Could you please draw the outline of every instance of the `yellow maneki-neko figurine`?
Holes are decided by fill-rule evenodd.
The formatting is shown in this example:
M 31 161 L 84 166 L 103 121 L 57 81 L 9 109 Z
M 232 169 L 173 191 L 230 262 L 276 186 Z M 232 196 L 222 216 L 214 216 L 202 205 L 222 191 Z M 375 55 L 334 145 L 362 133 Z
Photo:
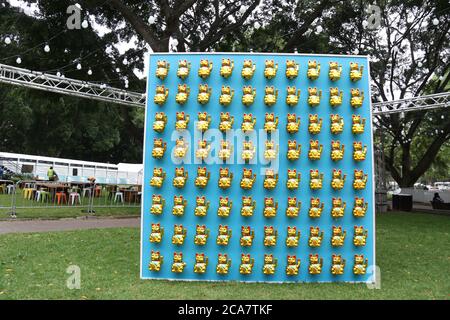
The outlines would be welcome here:
M 176 95 L 176 102 L 181 105 L 185 104 L 187 102 L 190 92 L 190 88 L 185 84 L 181 85 L 180 83 L 178 86 L 178 92 Z
M 230 105 L 234 96 L 234 89 L 231 89 L 230 86 L 222 86 L 221 90 L 221 94 L 219 98 L 219 102 L 222 106 L 226 106 Z
M 252 78 L 256 69 L 256 65 L 251 61 L 253 60 L 244 60 L 243 67 L 241 74 L 244 79 L 249 80 Z
M 297 63 L 293 60 L 287 60 L 286 63 L 286 77 L 291 80 L 297 77 L 299 72 L 299 64 Z
M 234 67 L 234 61 L 230 59 L 226 58 L 222 59 L 222 65 L 220 69 L 220 75 L 225 78 L 229 78 L 232 74 Z
M 300 97 L 300 93 L 301 93 L 300 89 L 297 90 L 295 86 L 288 86 L 287 89 L 286 103 L 287 105 L 292 107 L 297 105 L 299 101 Z
M 330 101 L 329 99 L 330 104 L 332 107 L 336 107 L 341 105 L 343 100 L 343 91 L 338 89 L 337 87 L 334 87 L 330 88 Z
M 209 61 L 206 59 L 202 59 L 200 62 L 200 67 L 198 73 L 199 77 L 200 77 L 203 79 L 205 79 L 209 77 L 211 73 L 213 67 L 213 63 Z
M 154 103 L 158 105 L 162 105 L 165 104 L 166 101 L 169 94 L 169 89 L 164 86 L 165 85 L 161 85 L 156 87 L 156 93 L 154 97 Z
M 169 71 L 170 65 L 167 61 L 163 60 L 158 60 L 157 62 L 156 77 L 162 80 L 164 80 L 167 76 Z
M 363 70 L 363 65 L 359 66 L 358 63 L 351 62 L 350 65 L 350 77 L 351 81 L 355 82 L 361 79 L 362 78 Z
M 308 61 L 308 65 L 307 76 L 310 80 L 314 80 L 318 78 L 320 74 L 320 63 L 316 63 L 318 62 L 316 60 Z
M 312 87 L 308 88 L 308 103 L 311 107 L 315 107 L 319 105 L 321 100 L 322 92 L 322 90 L 318 90 L 316 87 L 310 88 Z
M 340 64 L 337 62 L 329 62 L 329 77 L 331 81 L 336 81 L 340 79 L 342 71 L 342 65 L 338 65 Z
M 278 90 L 277 90 L 272 86 L 266 86 L 265 89 L 264 103 L 268 106 L 272 106 L 276 104 L 278 95 Z
M 178 64 L 177 76 L 181 79 L 184 80 L 187 78 L 190 72 L 191 67 L 191 63 L 186 60 L 180 60 Z
M 266 60 L 265 62 L 264 77 L 268 79 L 272 79 L 276 76 L 278 68 L 278 63 L 275 63 L 274 60 Z
M 243 196 L 242 199 L 241 215 L 244 217 L 249 217 L 253 216 L 256 206 L 256 201 L 251 198 L 253 197 L 249 196 Z
M 242 103 L 246 106 L 249 106 L 253 104 L 256 96 L 256 89 L 252 88 L 252 86 L 244 86 L 243 89 Z

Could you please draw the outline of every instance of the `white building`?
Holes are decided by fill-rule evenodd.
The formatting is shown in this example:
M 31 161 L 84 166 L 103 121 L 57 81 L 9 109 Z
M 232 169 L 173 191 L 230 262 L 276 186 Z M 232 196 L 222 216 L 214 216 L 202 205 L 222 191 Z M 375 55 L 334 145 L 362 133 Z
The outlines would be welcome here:
M 7 171 L 22 174 L 30 174 L 39 179 L 47 180 L 47 171 L 51 165 L 57 174 L 60 182 L 87 182 L 88 177 L 95 177 L 97 183 L 112 184 L 142 184 L 143 164 L 129 164 L 125 163 L 113 164 L 103 163 L 39 156 L 0 152 L 0 165 Z

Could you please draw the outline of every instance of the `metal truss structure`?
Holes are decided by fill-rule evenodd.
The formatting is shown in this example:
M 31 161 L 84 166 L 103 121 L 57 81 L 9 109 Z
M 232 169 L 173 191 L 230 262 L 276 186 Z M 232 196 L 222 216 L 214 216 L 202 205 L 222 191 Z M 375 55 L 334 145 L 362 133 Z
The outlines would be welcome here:
M 129 106 L 141 107 L 145 107 L 145 103 L 146 99 L 145 94 L 114 88 L 105 85 L 77 80 L 29 70 L 6 65 L 0 63 L 0 83 L 5 83 L 52 92 L 73 96 L 92 99 Z
M 445 108 L 450 107 L 450 92 L 441 93 L 421 96 L 419 97 L 405 98 L 400 100 L 396 100 L 383 102 L 372 103 L 373 109 L 373 115 L 382 115 L 398 113 L 402 113 L 427 110 L 441 108 Z
M 0 82 L 57 93 L 73 96 L 93 99 L 118 104 L 145 108 L 146 100 L 146 95 L 141 93 L 133 92 L 95 83 L 87 82 L 29 70 L 6 65 L 0 63 Z M 372 103 L 373 111 L 373 116 L 380 115 L 418 111 L 440 108 L 445 108 L 450 106 L 450 92 L 442 93 L 391 101 Z

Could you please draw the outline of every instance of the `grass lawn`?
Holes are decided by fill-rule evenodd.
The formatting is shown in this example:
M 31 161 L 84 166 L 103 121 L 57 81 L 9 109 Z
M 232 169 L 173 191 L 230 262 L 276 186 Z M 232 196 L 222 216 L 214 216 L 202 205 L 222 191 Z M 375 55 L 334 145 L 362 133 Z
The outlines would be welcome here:
M 381 269 L 381 290 L 370 290 L 363 284 L 259 284 L 155 281 L 139 280 L 139 230 L 130 228 L 93 230 L 31 234 L 12 234 L 0 236 L 0 299 L 238 299 L 242 298 L 259 299 L 450 299 L 450 217 L 435 215 L 412 213 L 390 213 L 377 216 L 377 261 Z M 68 290 L 65 284 L 68 276 L 65 272 L 67 267 L 73 263 L 81 267 L 81 290 Z

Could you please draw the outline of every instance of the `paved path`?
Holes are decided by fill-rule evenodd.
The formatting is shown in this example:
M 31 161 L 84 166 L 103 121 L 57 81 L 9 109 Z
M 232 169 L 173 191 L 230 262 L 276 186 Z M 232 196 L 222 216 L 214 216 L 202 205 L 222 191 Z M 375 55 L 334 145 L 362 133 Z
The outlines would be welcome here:
M 85 229 L 106 228 L 129 227 L 140 227 L 140 218 L 90 218 L 86 219 L 71 219 L 49 220 L 35 220 L 19 221 L 21 220 L 13 221 L 0 221 L 0 234 L 15 233 L 42 232 L 58 231 L 77 230 Z

